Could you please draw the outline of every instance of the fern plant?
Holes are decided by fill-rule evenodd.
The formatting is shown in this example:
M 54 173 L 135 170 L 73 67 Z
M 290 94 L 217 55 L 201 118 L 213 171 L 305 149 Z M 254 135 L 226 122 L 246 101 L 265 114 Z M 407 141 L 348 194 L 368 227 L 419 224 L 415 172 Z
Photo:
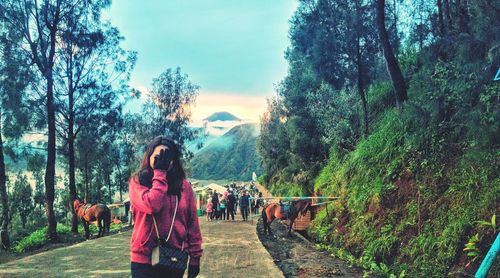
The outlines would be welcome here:
M 496 224 L 496 214 L 493 214 L 490 221 L 486 221 L 482 220 L 481 221 L 477 221 L 475 222 L 482 226 L 491 227 L 493 229 L 493 233 L 496 234 L 497 228 L 498 228 Z
M 467 256 L 471 259 L 467 265 L 465 266 L 467 267 L 475 261 L 479 256 L 479 249 L 476 245 L 476 243 L 480 241 L 479 236 L 480 235 L 476 233 L 475 235 L 470 238 L 467 244 L 465 244 L 465 248 L 462 250 L 467 252 Z

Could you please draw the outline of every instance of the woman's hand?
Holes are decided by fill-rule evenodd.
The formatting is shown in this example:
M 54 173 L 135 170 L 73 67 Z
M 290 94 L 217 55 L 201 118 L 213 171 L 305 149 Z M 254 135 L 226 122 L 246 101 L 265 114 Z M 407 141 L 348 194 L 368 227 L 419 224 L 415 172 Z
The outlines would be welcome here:
M 155 156 L 154 161 L 154 169 L 168 170 L 172 161 L 173 157 L 173 152 L 171 151 L 161 150 L 159 154 L 160 155 Z

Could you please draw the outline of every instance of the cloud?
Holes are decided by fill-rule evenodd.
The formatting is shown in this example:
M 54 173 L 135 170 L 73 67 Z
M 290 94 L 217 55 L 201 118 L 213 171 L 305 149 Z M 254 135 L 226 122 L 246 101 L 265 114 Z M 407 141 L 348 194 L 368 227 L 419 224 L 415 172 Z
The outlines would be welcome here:
M 201 125 L 203 119 L 216 112 L 228 112 L 243 120 L 245 122 L 259 122 L 259 118 L 264 112 L 267 106 L 266 96 L 238 95 L 234 93 L 221 93 L 201 92 L 197 98 L 195 106 L 192 107 L 192 121 L 193 125 Z
M 267 104 L 266 95 L 245 95 L 234 93 L 216 93 L 203 91 L 197 96 L 195 104 L 191 108 L 192 115 L 191 126 L 198 127 L 202 126 L 204 119 L 212 114 L 216 112 L 229 112 L 242 120 L 243 121 L 239 124 L 248 122 L 253 123 L 260 123 L 260 117 L 265 111 Z M 124 108 L 124 112 L 141 113 L 141 108 L 145 101 L 148 88 L 144 86 L 135 85 L 134 88 L 138 89 L 143 93 L 140 99 L 135 99 L 128 102 Z

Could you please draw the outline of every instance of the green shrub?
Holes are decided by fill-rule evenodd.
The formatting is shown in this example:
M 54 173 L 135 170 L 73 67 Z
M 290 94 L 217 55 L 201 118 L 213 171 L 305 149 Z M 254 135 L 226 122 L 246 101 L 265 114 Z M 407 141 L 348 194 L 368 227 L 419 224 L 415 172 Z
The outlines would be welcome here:
M 44 227 L 33 232 L 29 235 L 23 238 L 18 242 L 14 246 L 14 250 L 19 253 L 25 252 L 29 251 L 34 250 L 46 244 L 50 240 L 47 236 L 47 227 Z M 66 234 L 70 232 L 70 227 L 66 225 L 62 224 L 57 224 L 57 234 Z
M 32 250 L 38 248 L 42 246 L 49 241 L 47 235 L 46 237 L 47 227 L 40 229 L 23 238 L 16 244 L 15 243 L 14 250 L 19 253 L 20 253 Z

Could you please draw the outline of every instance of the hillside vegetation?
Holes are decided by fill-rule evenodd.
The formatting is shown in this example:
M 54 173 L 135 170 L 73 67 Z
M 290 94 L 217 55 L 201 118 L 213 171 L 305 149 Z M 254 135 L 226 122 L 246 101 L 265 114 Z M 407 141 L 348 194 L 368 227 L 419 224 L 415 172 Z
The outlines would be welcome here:
M 375 7 L 356 0 L 352 5 L 326 1 L 303 1 L 293 18 L 290 33 L 292 44 L 286 55 L 290 66 L 288 76 L 278 85 L 278 97 L 270 99 L 268 110 L 262 120 L 258 148 L 263 158 L 265 171 L 261 179 L 275 195 L 317 194 L 340 197 L 317 215 L 308 232 L 321 248 L 370 270 L 373 276 L 444 277 L 459 273 L 474 273 L 490 247 L 499 229 L 496 218 L 500 213 L 500 153 L 499 142 L 500 102 L 500 82 L 493 80 L 500 64 L 500 22 L 498 1 L 451 2 L 452 8 L 449 22 L 443 19 L 443 11 L 435 5 L 435 1 L 422 1 L 418 6 L 398 6 L 429 20 L 410 20 L 411 26 L 401 38 L 386 22 L 398 63 L 404 77 L 406 98 L 395 95 L 394 81 L 386 72 L 385 58 L 378 48 L 369 48 L 370 40 L 377 40 Z M 360 50 L 356 59 L 338 62 L 339 57 L 354 57 L 348 53 L 357 46 Z M 499 277 L 500 267 L 498 257 L 489 277 Z M 351 14 L 357 14 L 358 24 L 352 24 Z M 393 10 L 386 7 L 387 14 Z
M 189 163 L 189 167 L 193 178 L 206 180 L 210 179 L 217 180 L 225 179 L 247 181 L 252 179 L 252 172 L 261 173 L 261 161 L 256 150 L 256 138 L 258 134 L 257 125 L 253 124 L 242 124 L 231 129 L 222 136 L 213 140 L 210 144 L 199 151 Z

